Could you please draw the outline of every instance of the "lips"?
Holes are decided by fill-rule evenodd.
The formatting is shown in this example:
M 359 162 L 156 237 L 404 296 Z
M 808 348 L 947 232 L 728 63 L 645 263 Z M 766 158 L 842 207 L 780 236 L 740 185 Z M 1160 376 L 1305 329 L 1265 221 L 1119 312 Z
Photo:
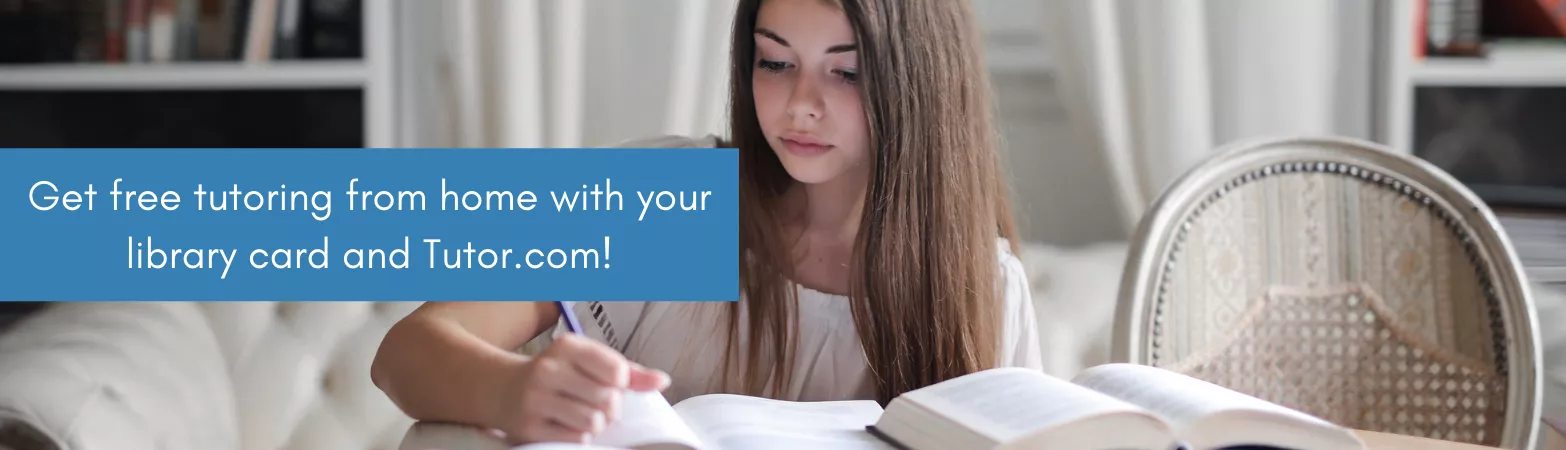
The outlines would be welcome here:
M 834 146 L 821 139 L 802 134 L 786 134 L 780 138 L 786 150 L 795 155 L 800 156 L 815 156 L 825 153 L 833 148 Z

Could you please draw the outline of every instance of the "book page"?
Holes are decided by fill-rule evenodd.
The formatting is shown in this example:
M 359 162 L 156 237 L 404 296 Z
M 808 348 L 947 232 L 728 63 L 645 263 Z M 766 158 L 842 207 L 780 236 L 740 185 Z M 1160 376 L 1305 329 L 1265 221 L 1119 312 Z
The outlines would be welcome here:
M 661 394 L 656 392 L 638 392 L 628 391 L 624 393 L 620 419 L 608 427 L 605 431 L 594 437 L 592 444 L 596 445 L 618 447 L 644 447 L 653 444 L 673 444 L 693 449 L 702 447 L 698 438 Z
M 1148 366 L 1129 364 L 1106 364 L 1085 370 L 1072 379 L 1074 383 L 1137 405 L 1159 414 L 1174 427 L 1176 434 L 1190 439 L 1207 439 L 1209 436 L 1193 436 L 1193 430 L 1205 424 L 1203 420 L 1216 416 L 1247 416 L 1255 418 L 1254 423 L 1238 424 L 1231 423 L 1211 424 L 1220 427 L 1247 427 L 1254 428 L 1284 424 L 1296 430 L 1307 430 L 1326 439 L 1352 444 L 1337 434 L 1348 435 L 1347 431 L 1319 418 L 1178 373 Z
M 904 394 L 905 398 L 998 442 L 1011 442 L 1029 434 L 1075 421 L 1115 413 L 1142 412 L 1136 406 L 1058 379 L 1035 370 L 1002 367 L 960 377 Z
M 530 444 L 514 447 L 510 450 L 625 450 L 620 447 L 610 447 L 595 445 L 587 445 L 567 443 L 538 443 L 534 444 Z
M 673 407 L 709 449 L 734 449 L 780 450 L 789 449 L 862 450 L 891 450 L 893 449 L 866 431 L 865 427 L 875 422 L 883 411 L 875 401 L 793 402 L 726 394 L 710 394 L 690 398 Z

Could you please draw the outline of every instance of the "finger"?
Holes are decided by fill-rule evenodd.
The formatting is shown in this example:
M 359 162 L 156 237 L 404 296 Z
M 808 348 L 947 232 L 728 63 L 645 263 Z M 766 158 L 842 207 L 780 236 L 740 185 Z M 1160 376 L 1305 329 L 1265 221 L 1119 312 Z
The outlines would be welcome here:
M 566 395 L 585 403 L 599 407 L 600 409 L 607 408 L 619 389 L 603 385 L 587 377 L 577 369 L 564 362 L 557 359 L 541 359 L 537 374 L 538 385 L 548 390 Z
M 659 370 L 648 368 L 631 362 L 630 367 L 627 388 L 636 391 L 661 391 L 669 385 L 670 379 L 666 373 Z
M 537 417 L 547 418 L 573 432 L 581 433 L 594 434 L 601 432 L 606 425 L 606 420 L 604 412 L 594 407 L 576 400 L 558 395 L 543 395 L 529 403 L 529 409 Z
M 566 341 L 568 345 L 562 350 L 568 353 L 562 356 L 586 376 L 604 385 L 617 388 L 625 388 L 628 381 L 629 375 L 629 366 L 624 357 L 614 350 L 600 343 L 571 335 Z
M 609 423 L 620 422 L 620 389 L 603 385 L 589 379 L 577 370 L 555 360 L 548 368 L 543 368 L 539 381 L 539 387 L 575 400 L 603 411 L 604 419 L 608 419 Z
M 590 441 L 590 435 L 586 433 L 575 431 L 557 422 L 545 418 L 541 418 L 529 424 L 524 431 L 524 440 L 528 442 L 564 442 L 586 444 Z
M 546 380 L 541 380 L 541 385 L 562 395 L 603 411 L 609 423 L 619 421 L 622 401 L 622 389 L 605 386 L 587 378 L 574 368 L 565 368 L 561 373 Z
M 610 399 L 607 405 L 604 409 L 605 414 L 609 424 L 612 424 L 620 420 L 623 400 L 623 393 L 619 390 L 613 390 L 610 395 Z

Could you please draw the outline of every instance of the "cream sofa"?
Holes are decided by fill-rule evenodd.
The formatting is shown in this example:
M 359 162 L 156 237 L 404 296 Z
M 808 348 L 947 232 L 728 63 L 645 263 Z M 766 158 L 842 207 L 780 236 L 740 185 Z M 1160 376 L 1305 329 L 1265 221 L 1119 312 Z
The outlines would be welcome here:
M 394 449 L 412 421 L 396 409 L 369 381 L 368 366 L 389 325 L 418 306 L 413 303 L 60 303 L 21 320 L 0 337 L 0 449 L 161 450 Z

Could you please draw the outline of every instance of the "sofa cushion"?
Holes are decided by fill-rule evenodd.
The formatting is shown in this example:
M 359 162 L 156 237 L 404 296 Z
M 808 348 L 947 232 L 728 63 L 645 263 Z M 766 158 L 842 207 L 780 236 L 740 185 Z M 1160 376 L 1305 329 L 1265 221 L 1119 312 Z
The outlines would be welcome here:
M 418 302 L 214 302 L 200 304 L 213 326 L 217 345 L 222 348 L 225 365 L 233 380 L 240 447 L 246 450 L 324 449 L 394 449 L 412 422 L 372 382 L 368 371 L 380 343 L 391 326 L 418 306 Z
M 60 303 L 21 320 L 0 339 L 0 414 L 17 436 L 32 440 L 40 436 L 68 449 L 214 449 L 237 448 L 232 391 L 216 342 L 203 314 L 195 305 L 186 303 Z M 31 423 L 29 432 L 13 422 Z

